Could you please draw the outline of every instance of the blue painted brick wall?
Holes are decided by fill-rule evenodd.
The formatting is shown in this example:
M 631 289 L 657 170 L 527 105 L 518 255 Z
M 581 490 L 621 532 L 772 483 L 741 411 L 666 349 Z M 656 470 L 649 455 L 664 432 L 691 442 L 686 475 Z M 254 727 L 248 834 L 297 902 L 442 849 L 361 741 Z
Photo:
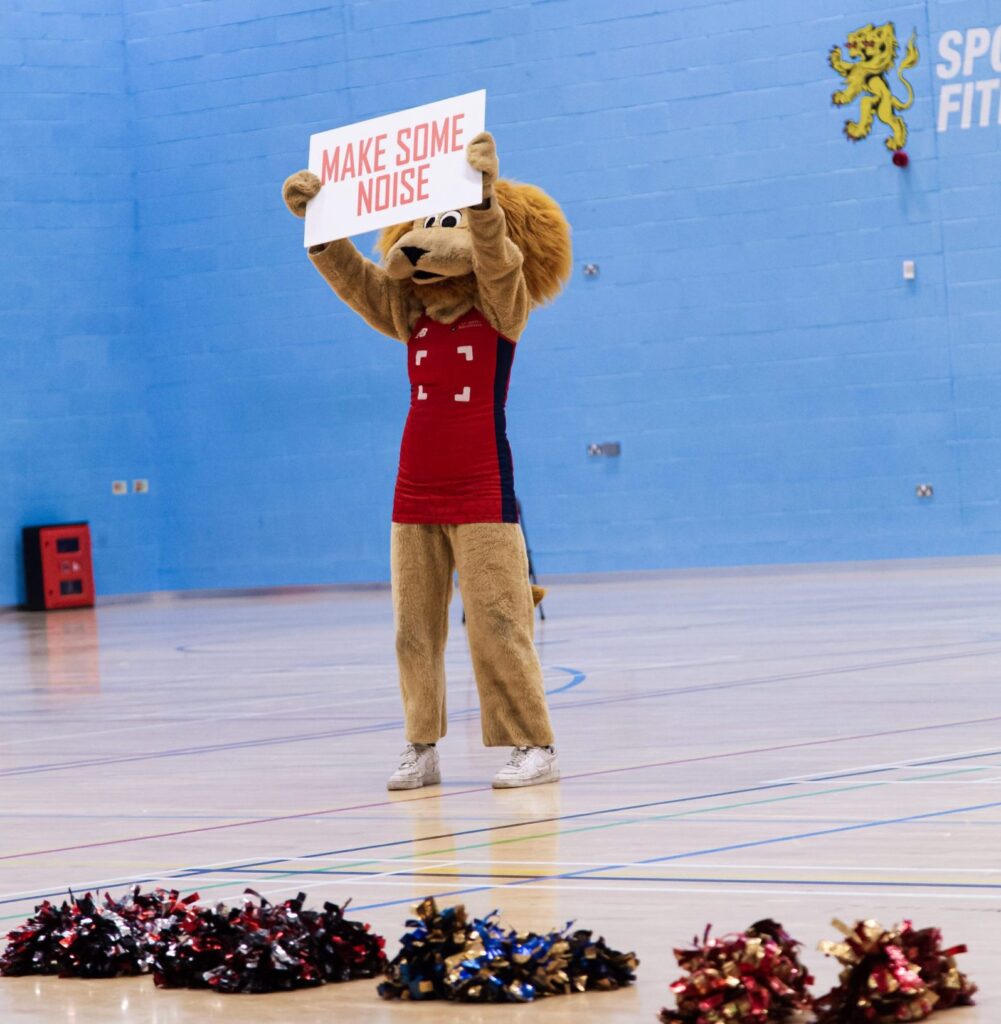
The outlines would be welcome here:
M 407 412 L 403 349 L 371 331 L 340 303 L 306 261 L 300 226 L 279 198 L 281 179 L 304 164 L 309 132 L 486 86 L 489 123 L 510 176 L 540 183 L 564 204 L 575 231 L 577 271 L 565 295 L 536 314 L 517 352 L 509 411 L 519 490 L 540 572 L 997 552 L 1000 545 L 1001 205 L 997 199 L 1001 126 L 936 134 L 934 47 L 944 29 L 1001 24 L 1001 0 L 886 4 L 841 0 L 810 10 L 794 0 L 87 0 L 95 10 L 71 18 L 25 2 L 14 20 L 22 32 L 48 21 L 57 31 L 0 33 L 5 115 L 38 161 L 62 135 L 92 184 L 68 168 L 57 178 L 65 203 L 77 203 L 69 244 L 86 244 L 95 258 L 74 267 L 59 321 L 43 332 L 61 359 L 127 350 L 114 377 L 142 400 L 126 408 L 105 394 L 108 425 L 127 410 L 149 417 L 130 430 L 108 429 L 139 461 L 154 452 L 156 566 L 153 575 L 108 562 L 107 587 L 166 589 L 383 579 L 399 432 Z M 921 54 L 905 172 L 891 166 L 878 124 L 872 138 L 854 147 L 841 134 L 826 51 L 866 21 L 894 19 L 902 37 L 916 27 Z M 33 249 L 4 303 L 39 333 L 49 249 Z M 24 246 L 59 209 L 18 202 L 17 175 L 3 171 L 16 234 L 8 244 Z M 61 425 L 90 473 L 107 474 L 109 439 Z M 110 536 L 149 535 L 133 498 L 99 512 Z M 69 126 L 52 94 L 87 83 L 85 102 L 108 114 Z M 15 472 L 35 463 L 49 429 L 29 416 L 22 428 L 32 434 L 8 463 Z M 6 517 L 24 516 L 40 482 L 26 478 Z M 620 460 L 588 460 L 586 443 L 619 440 Z M 15 379 L 36 383 L 20 348 Z M 917 280 L 901 280 L 901 260 L 915 259 Z M 920 481 L 935 484 L 935 499 L 916 499 Z M 72 318 L 89 314 L 86 342 Z M 76 42 L 47 48 L 59 30 Z M 597 279 L 584 279 L 585 262 L 602 268 Z
M 65 14 L 66 3 L 21 0 L 0 9 L 0 251 L 3 261 L 0 296 L 0 605 L 22 600 L 20 527 L 34 523 L 87 519 L 92 522 L 98 589 L 103 592 L 140 591 L 157 586 L 156 496 L 113 498 L 111 480 L 152 476 L 148 355 L 137 332 L 133 255 L 135 228 L 123 19 L 120 0 L 77 0 Z

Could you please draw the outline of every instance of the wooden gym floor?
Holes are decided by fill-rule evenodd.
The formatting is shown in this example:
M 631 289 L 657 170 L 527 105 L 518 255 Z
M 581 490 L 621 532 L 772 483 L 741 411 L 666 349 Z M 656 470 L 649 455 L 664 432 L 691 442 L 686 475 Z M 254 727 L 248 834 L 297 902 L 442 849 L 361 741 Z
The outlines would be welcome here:
M 450 653 L 451 732 L 441 745 L 444 783 L 435 789 L 388 795 L 383 785 L 402 745 L 388 591 L 378 589 L 108 604 L 93 612 L 0 615 L 0 923 L 5 931 L 23 920 L 42 897 L 136 882 L 200 891 L 204 899 L 234 901 L 248 885 L 277 901 L 304 889 L 312 901 L 354 899 L 354 912 L 387 936 L 391 956 L 411 904 L 429 893 L 537 930 L 575 920 L 642 958 L 635 988 L 502 1008 L 383 1003 L 373 981 L 260 997 L 157 990 L 149 978 L 99 982 L 0 978 L 0 1021 L 88 1023 L 328 1021 L 653 1021 L 678 973 L 670 951 L 710 923 L 721 933 L 773 915 L 806 944 L 805 956 L 824 991 L 836 969 L 814 949 L 836 916 L 941 925 L 947 942 L 971 945 L 961 964 L 982 987 L 978 1007 L 949 1012 L 953 1024 L 997 1022 L 1001 1009 L 1001 559 L 645 575 L 554 582 L 538 637 L 565 776 L 561 785 L 495 793 L 488 782 L 507 752 L 480 747 L 475 695 L 456 604 Z

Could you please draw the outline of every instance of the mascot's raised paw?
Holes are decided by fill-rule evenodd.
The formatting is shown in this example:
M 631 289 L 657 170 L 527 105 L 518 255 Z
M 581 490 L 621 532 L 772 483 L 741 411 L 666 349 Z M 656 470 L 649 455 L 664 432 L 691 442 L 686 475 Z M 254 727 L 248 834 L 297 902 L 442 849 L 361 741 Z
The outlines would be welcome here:
M 290 211 L 297 217 L 304 217 L 307 204 L 321 189 L 321 181 L 316 175 L 307 170 L 302 170 L 287 178 L 283 186 L 283 198 Z
M 494 184 L 499 174 L 499 163 L 494 140 L 490 132 L 481 132 L 474 137 L 467 146 L 467 160 L 472 168 L 483 173 L 484 198 L 492 194 Z

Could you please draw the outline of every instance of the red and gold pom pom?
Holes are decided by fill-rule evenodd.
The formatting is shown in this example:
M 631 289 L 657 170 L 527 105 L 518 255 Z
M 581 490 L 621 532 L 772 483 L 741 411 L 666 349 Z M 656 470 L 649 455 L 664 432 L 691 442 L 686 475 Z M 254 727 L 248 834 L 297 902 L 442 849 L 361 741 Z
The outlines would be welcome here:
M 677 1010 L 663 1009 L 659 1019 L 664 1024 L 758 1024 L 786 1021 L 794 1012 L 811 1009 L 812 1003 L 809 986 L 814 981 L 799 959 L 799 945 L 776 921 L 764 920 L 754 924 L 744 932 L 713 939 L 707 927 L 701 942 L 696 937 L 691 948 L 675 950 L 676 959 L 687 975 L 670 986 L 677 1000 Z
M 941 933 L 937 928 L 914 930 L 910 921 L 888 930 L 874 920 L 859 921 L 851 928 L 836 920 L 832 923 L 845 937 L 844 942 L 821 942 L 820 949 L 843 964 L 838 986 L 817 1001 L 818 1024 L 870 1024 L 875 1021 L 920 1021 L 931 1015 L 935 1010 L 970 1004 L 976 988 L 956 966 L 954 956 L 967 950 L 964 945 L 943 949 Z

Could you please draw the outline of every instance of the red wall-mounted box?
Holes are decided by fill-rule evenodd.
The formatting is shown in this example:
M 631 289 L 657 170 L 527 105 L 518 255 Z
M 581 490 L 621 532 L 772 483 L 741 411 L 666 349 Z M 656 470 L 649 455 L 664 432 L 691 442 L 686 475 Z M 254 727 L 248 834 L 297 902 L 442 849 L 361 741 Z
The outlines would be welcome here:
M 42 610 L 93 606 L 95 597 L 89 525 L 85 522 L 25 527 L 22 532 L 26 588 L 26 608 L 33 610 Z

